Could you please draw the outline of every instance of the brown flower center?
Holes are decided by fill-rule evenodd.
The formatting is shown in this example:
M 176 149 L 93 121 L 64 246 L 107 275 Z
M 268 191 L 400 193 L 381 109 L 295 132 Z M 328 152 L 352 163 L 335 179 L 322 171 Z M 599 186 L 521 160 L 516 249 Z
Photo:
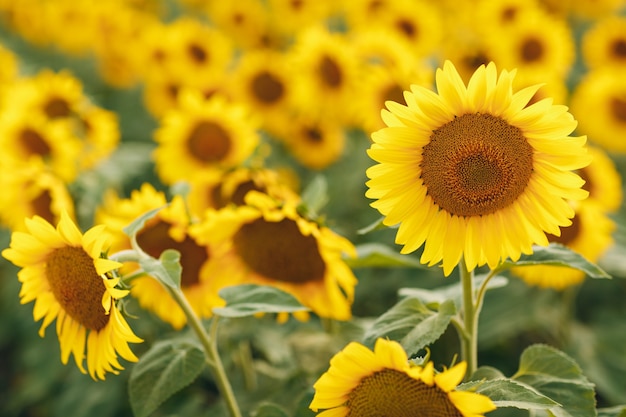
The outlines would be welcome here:
M 622 123 L 626 123 L 626 100 L 619 98 L 614 97 L 611 102 L 611 109 L 614 117 L 618 121 Z
M 52 150 L 47 142 L 38 132 L 30 128 L 26 128 L 20 132 L 19 140 L 24 150 L 28 156 L 37 155 L 44 157 L 49 156 Z
M 521 57 L 524 62 L 532 62 L 539 61 L 543 57 L 544 51 L 544 46 L 540 40 L 532 37 L 525 39 L 521 47 Z
M 382 416 L 391 417 L 462 417 L 462 415 L 450 400 L 447 394 L 436 385 L 430 386 L 422 381 L 412 378 L 403 372 L 391 369 L 384 369 L 362 379 L 350 394 L 346 405 L 349 409 L 347 417 L 378 417 Z
M 265 193 L 268 189 L 264 186 L 260 186 L 252 180 L 248 180 L 237 185 L 237 187 L 229 194 L 225 193 L 223 187 L 218 186 L 211 189 L 210 192 L 210 196 L 216 207 L 214 208 L 222 208 L 229 204 L 240 206 L 245 204 L 245 197 L 247 193 L 254 190 Z
M 46 276 L 51 290 L 55 298 L 65 312 L 73 319 L 89 330 L 99 331 L 104 328 L 109 321 L 110 316 L 106 314 L 102 304 L 102 298 L 106 288 L 95 268 L 93 259 L 82 247 L 65 247 L 54 249 L 48 257 L 46 264 Z
M 324 138 L 323 132 L 318 128 L 312 127 L 305 127 L 302 131 L 303 136 L 305 140 L 311 143 L 316 144 L 322 143 Z
M 52 224 L 55 223 L 55 216 L 51 210 L 52 204 L 52 196 L 49 189 L 43 189 L 36 197 L 31 200 L 31 206 L 33 210 L 34 214 L 38 215 L 47 221 Z
M 334 89 L 338 88 L 342 85 L 343 81 L 343 74 L 341 68 L 334 58 L 327 55 L 325 55 L 322 59 L 319 65 L 319 71 L 321 78 L 322 82 L 327 86 Z
M 416 39 L 419 33 L 418 27 L 411 21 L 407 19 L 399 19 L 396 23 L 397 29 L 405 36 L 409 39 L 412 40 Z
M 180 263 L 182 267 L 181 282 L 181 287 L 188 287 L 197 284 L 199 281 L 200 271 L 205 262 L 209 259 L 209 252 L 207 247 L 201 246 L 188 236 L 185 237 L 183 241 L 179 242 L 170 237 L 168 232 L 171 225 L 165 222 L 160 221 L 152 225 L 146 225 L 143 230 L 137 234 L 137 242 L 144 251 L 153 257 L 158 258 L 165 249 L 175 249 L 181 253 Z
M 295 221 L 288 219 L 284 219 L 278 222 L 269 222 L 261 218 L 250 223 L 243 225 L 234 237 L 234 244 L 237 252 L 247 266 L 257 273 L 267 278 L 290 283 L 300 284 L 313 281 L 323 280 L 326 268 L 325 263 L 320 254 L 316 239 L 312 236 L 303 236 Z
M 196 63 L 200 64 L 204 64 L 208 59 L 208 54 L 206 50 L 201 46 L 195 43 L 190 43 L 187 50 L 189 55 Z
M 519 128 L 509 125 L 504 119 L 488 114 L 463 114 L 432 132 L 430 143 L 423 147 L 422 173 L 421 177 L 428 193 L 439 207 L 454 215 L 467 217 L 486 215 L 504 208 L 514 202 L 525 189 L 533 170 L 533 150 Z
M 69 104 L 66 100 L 61 98 L 56 97 L 51 99 L 45 104 L 44 109 L 45 114 L 51 119 L 58 118 L 68 117 L 71 113 Z
M 187 143 L 188 150 L 195 158 L 204 163 L 208 163 L 217 162 L 223 159 L 230 151 L 232 144 L 230 135 L 223 127 L 216 123 L 211 121 L 202 121 L 196 125 L 189 136 Z
M 566 246 L 570 245 L 580 235 L 581 231 L 581 223 L 579 218 L 576 216 L 570 220 L 572 220 L 572 225 L 565 227 L 560 227 L 561 235 L 559 236 L 548 234 L 547 233 L 547 237 L 550 242 L 558 243 L 562 244 Z
M 382 98 L 383 96 L 383 105 L 387 101 L 393 101 L 402 104 L 406 104 L 404 97 L 404 91 L 398 84 L 394 83 L 387 86 L 383 91 Z
M 626 59 L 626 39 L 620 38 L 619 39 L 615 39 L 613 43 L 612 42 L 612 47 L 611 49 L 613 56 L 619 59 Z
M 284 84 L 281 79 L 277 77 L 269 71 L 263 71 L 254 77 L 251 84 L 253 94 L 258 100 L 266 104 L 272 104 L 277 102 L 283 97 L 285 88 Z

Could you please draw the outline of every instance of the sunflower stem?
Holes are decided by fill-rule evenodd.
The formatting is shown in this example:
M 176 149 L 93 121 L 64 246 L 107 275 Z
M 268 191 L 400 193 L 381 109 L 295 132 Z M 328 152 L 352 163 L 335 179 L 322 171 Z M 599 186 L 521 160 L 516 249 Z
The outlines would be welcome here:
M 480 307 L 480 303 L 475 303 L 474 284 L 474 270 L 468 270 L 463 258 L 459 264 L 460 276 L 462 288 L 462 308 L 464 331 L 461 335 L 462 349 L 461 351 L 462 359 L 466 361 L 467 365 L 466 379 L 476 371 L 477 367 L 477 334 L 478 314 Z
M 214 316 L 211 321 L 210 335 L 206 330 L 181 290 L 178 288 L 167 287 L 168 291 L 179 305 L 183 311 L 191 328 L 193 329 L 204 348 L 206 361 L 214 373 L 219 390 L 223 397 L 231 417 L 241 417 L 242 415 L 240 410 L 231 385 L 222 363 L 217 346 L 217 327 L 218 317 Z

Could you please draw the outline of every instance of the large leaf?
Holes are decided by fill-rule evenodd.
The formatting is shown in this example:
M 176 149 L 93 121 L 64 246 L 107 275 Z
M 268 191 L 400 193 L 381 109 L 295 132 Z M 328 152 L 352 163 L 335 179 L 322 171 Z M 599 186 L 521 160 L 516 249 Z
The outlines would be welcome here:
M 552 347 L 540 344 L 531 346 L 524 351 L 521 356 L 519 368 L 513 379 L 531 386 L 544 395 L 559 403 L 562 406 L 550 408 L 550 412 L 557 417 L 591 417 L 596 416 L 594 385 L 588 381 L 575 361 L 564 353 Z
M 294 296 L 275 287 L 250 284 L 241 285 L 226 287 L 219 291 L 219 296 L 226 301 L 226 306 L 213 308 L 213 313 L 220 316 L 227 317 L 242 317 L 254 315 L 260 313 L 277 313 L 286 312 L 305 311 L 310 309 L 301 304 Z
M 345 259 L 346 263 L 352 268 L 392 267 L 413 268 L 427 269 L 426 265 L 420 263 L 416 257 L 408 255 L 404 255 L 386 245 L 374 243 L 367 243 L 356 246 L 357 252 L 357 257 L 353 259 Z
M 377 338 L 387 337 L 393 340 L 398 340 L 410 356 L 414 355 L 421 349 L 436 341 L 445 331 L 449 324 L 452 317 L 457 312 L 453 301 L 446 301 L 439 305 L 438 311 L 431 310 L 417 298 L 404 298 L 377 319 L 366 332 L 364 338 L 364 344 L 373 346 Z
M 498 408 L 511 407 L 528 410 L 545 409 L 549 409 L 558 405 L 558 403 L 542 394 L 532 387 L 517 381 L 507 378 L 498 378 L 490 380 L 478 380 L 465 383 L 459 386 L 458 390 L 470 391 L 482 394 L 490 398 Z
M 609 408 L 598 409 L 598 417 L 626 417 L 626 405 L 619 405 L 621 406 L 617 406 Z
M 551 243 L 548 247 L 536 246 L 533 249 L 533 253 L 529 255 L 522 255 L 518 261 L 514 262 L 509 260 L 504 262 L 503 266 L 507 267 L 516 266 L 545 265 L 562 266 L 569 267 L 583 271 L 592 278 L 610 278 L 612 277 L 598 266 L 584 258 L 583 256 L 561 244 Z
M 146 417 L 158 408 L 163 402 L 181 389 L 193 382 L 203 370 L 205 362 L 204 352 L 193 342 L 186 340 L 165 340 L 155 343 L 133 368 L 129 380 L 129 396 L 132 409 L 135 417 Z
M 160 256 L 158 260 L 152 257 L 145 255 L 140 257 L 139 262 L 140 265 L 145 272 L 158 280 L 165 285 L 172 288 L 176 288 L 180 287 L 182 268 L 180 262 L 180 252 L 173 249 L 166 249 Z

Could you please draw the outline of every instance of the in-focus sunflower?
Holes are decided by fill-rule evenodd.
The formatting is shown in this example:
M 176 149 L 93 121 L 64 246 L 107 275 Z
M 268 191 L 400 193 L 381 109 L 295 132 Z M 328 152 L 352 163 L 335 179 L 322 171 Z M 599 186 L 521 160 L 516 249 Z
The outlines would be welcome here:
M 158 212 L 156 216 L 148 221 L 144 227 L 137 235 L 137 242 L 144 251 L 157 259 L 165 249 L 177 249 L 181 254 L 180 262 L 182 267 L 181 288 L 196 314 L 204 318 L 212 316 L 212 307 L 222 306 L 225 302 L 217 295 L 220 289 L 228 285 L 234 285 L 238 282 L 229 273 L 231 268 L 221 262 L 209 245 L 199 244 L 195 238 L 188 233 L 190 221 L 182 196 L 175 196 L 167 207 Z M 149 183 L 144 183 L 140 190 L 135 190 L 129 199 L 120 199 L 110 194 L 104 206 L 98 211 L 97 220 L 108 227 L 115 237 L 115 250 L 130 249 L 130 240 L 121 229 L 147 211 L 165 206 L 166 202 L 164 194 L 155 190 Z M 158 281 L 152 277 L 142 276 L 132 280 L 131 293 L 138 301 L 143 308 L 153 312 L 161 319 L 176 329 L 182 328 L 186 323 L 186 316 L 180 307 Z M 128 263 L 121 269 L 122 273 L 129 274 L 137 270 L 137 265 Z
M 514 74 L 504 70 L 498 75 L 495 64 L 479 67 L 466 87 L 452 63 L 448 61 L 436 73 L 437 94 L 419 85 L 404 94 L 407 106 L 392 102 L 387 103 L 388 111 L 383 111 L 383 119 L 388 126 L 372 134 L 373 143 L 368 153 L 378 164 L 369 168 L 366 196 L 377 200 L 371 204 L 385 216 L 384 225 L 399 225 L 396 242 L 403 245 L 402 253 L 410 253 L 425 244 L 420 262 L 433 265 L 443 261 L 444 275 L 449 275 L 462 256 L 469 271 L 485 263 L 493 268 L 508 257 L 515 261 L 524 253 L 531 253 L 533 244 L 548 245 L 545 232 L 560 235 L 559 226 L 570 226 L 574 212 L 566 199 L 585 199 L 588 193 L 581 188 L 584 181 L 570 170 L 580 169 L 591 162 L 585 148 L 586 137 L 569 137 L 577 124 L 565 106 L 546 100 L 526 106 L 540 86 L 529 87 L 515 93 L 511 90 Z
M 26 232 L 13 232 L 10 247 L 1 253 L 4 257 L 23 269 L 18 272 L 18 278 L 22 284 L 20 295 L 22 304 L 35 301 L 33 313 L 36 321 L 43 319 L 39 334 L 43 337 L 46 328 L 56 319 L 56 331 L 59 339 L 62 362 L 66 365 L 71 354 L 81 372 L 86 373 L 82 362 L 87 359 L 87 370 L 93 379 L 104 379 L 107 372 L 118 374 L 123 367 L 118 360 L 118 355 L 129 361 L 138 361 L 127 344 L 143 342 L 133 332 L 118 309 L 117 301 L 127 295 L 128 291 L 116 288 L 120 279 L 112 277 L 111 272 L 122 265 L 102 256 L 107 250 L 106 243 L 107 237 L 104 226 L 94 226 L 83 235 L 67 215 L 63 213 L 56 229 L 38 216 L 26 219 Z
M 187 90 L 180 96 L 180 105 L 165 116 L 154 136 L 158 144 L 154 152 L 154 156 L 157 172 L 164 183 L 171 184 L 177 181 L 190 179 L 197 175 L 206 175 L 212 171 L 235 167 L 243 163 L 254 151 L 260 140 L 257 130 L 258 120 L 250 115 L 247 109 L 241 105 L 227 102 L 222 96 L 216 96 L 206 99 L 197 91 Z
M 613 67 L 604 67 L 587 72 L 573 90 L 571 100 L 571 110 L 579 122 L 578 131 L 589 136 L 590 141 L 597 144 L 609 151 L 626 153 L 626 110 L 626 79 L 623 75 L 623 71 Z
M 583 34 L 582 43 L 582 52 L 585 64 L 590 68 L 596 68 L 615 65 L 626 69 L 626 17 L 622 16 L 610 16 L 596 22 L 592 27 Z
M 578 253 L 591 262 L 597 262 L 602 256 L 613 244 L 612 234 L 616 226 L 606 213 L 603 207 L 593 201 L 589 200 L 576 205 L 576 215 L 571 226 L 561 228 L 561 236 L 548 235 L 549 242 L 560 243 Z M 512 272 L 524 280 L 527 284 L 547 288 L 562 290 L 568 287 L 580 284 L 585 279 L 585 272 L 564 266 L 540 265 L 513 268 Z
M 224 272 L 234 281 L 274 286 L 292 294 L 304 305 L 321 317 L 343 320 L 350 319 L 356 278 L 342 258 L 343 255 L 356 256 L 355 247 L 347 240 L 327 228 L 299 216 L 295 202 L 279 202 L 262 193 L 251 191 L 246 196 L 246 206 L 229 206 L 210 213 L 199 223 L 191 226 L 190 233 L 200 244 L 210 244 L 214 249 L 215 253 L 231 270 Z
M 379 339 L 375 342 L 374 351 L 353 341 L 331 359 L 329 370 L 321 376 L 314 385 L 316 391 L 310 407 L 314 412 L 326 409 L 317 416 L 332 417 L 377 417 L 382 416 L 393 417 L 408 416 L 480 417 L 496 408 L 492 401 L 484 395 L 455 389 L 464 377 L 466 370 L 466 363 L 462 362 L 440 373 L 436 373 L 432 361 L 421 367 L 410 363 L 405 352 L 400 344 L 394 341 Z

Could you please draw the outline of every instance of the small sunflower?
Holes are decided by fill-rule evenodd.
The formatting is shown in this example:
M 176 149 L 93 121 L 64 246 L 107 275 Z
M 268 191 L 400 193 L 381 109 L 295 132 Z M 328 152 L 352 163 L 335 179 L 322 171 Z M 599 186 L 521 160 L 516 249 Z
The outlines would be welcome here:
M 154 153 L 154 157 L 158 174 L 165 183 L 170 184 L 182 180 L 187 180 L 196 175 L 206 175 L 212 171 L 235 167 L 243 163 L 255 150 L 260 140 L 257 129 L 258 120 L 250 115 L 246 108 L 236 103 L 230 103 L 220 96 L 214 96 L 206 100 L 196 91 L 186 90 L 180 98 L 180 105 L 164 117 L 159 128 L 154 134 L 158 145 Z
M 466 87 L 453 65 L 449 61 L 436 74 L 437 94 L 423 87 L 415 86 L 404 95 L 407 106 L 391 102 L 387 104 L 389 110 L 383 112 L 383 119 L 388 126 L 372 134 L 373 143 L 368 153 L 378 164 L 369 168 L 366 197 L 378 200 L 370 204 L 383 214 L 385 225 L 399 225 L 396 242 L 403 245 L 402 253 L 410 253 L 425 244 L 420 262 L 433 265 L 443 261 L 444 275 L 449 275 L 462 256 L 469 271 L 485 263 L 493 268 L 508 257 L 516 261 L 524 253 L 531 253 L 533 244 L 548 245 L 544 231 L 558 236 L 560 226 L 569 226 L 574 213 L 566 199 L 585 199 L 588 193 L 582 189 L 583 180 L 570 170 L 583 168 L 591 162 L 585 148 L 586 137 L 568 137 L 577 124 L 566 108 L 546 100 L 526 106 L 540 86 L 528 87 L 514 94 L 512 89 L 514 74 L 503 70 L 499 76 L 493 62 L 477 70 Z
M 407 355 L 400 344 L 394 341 L 379 339 L 375 342 L 374 351 L 353 341 L 331 359 L 329 370 L 321 376 L 314 385 L 316 391 L 310 407 L 314 412 L 326 409 L 317 416 L 334 417 L 359 416 L 357 417 L 402 416 L 411 415 L 453 417 L 482 417 L 486 413 L 497 409 L 492 401 L 484 395 L 455 389 L 462 380 L 466 371 L 466 363 L 462 362 L 440 373 L 435 373 L 433 363 L 429 362 L 422 367 L 409 363 Z
M 207 8 L 208 15 L 214 26 L 233 39 L 236 45 L 244 49 L 252 49 L 260 47 L 271 47 L 275 41 L 274 36 L 271 32 L 270 19 L 269 11 L 263 0 L 241 0 L 234 2 L 228 2 L 222 1 L 210 2 Z
M 560 236 L 548 235 L 549 242 L 560 243 L 578 253 L 591 262 L 597 262 L 601 257 L 613 244 L 612 234 L 615 229 L 615 224 L 607 215 L 604 208 L 592 201 L 588 200 L 576 205 L 576 215 L 571 226 L 561 228 Z M 512 268 L 512 272 L 524 280 L 527 284 L 547 288 L 562 290 L 568 287 L 580 284 L 585 279 L 585 272 L 564 266 L 537 265 Z
M 594 161 L 589 165 L 579 170 L 578 173 L 585 181 L 583 188 L 589 192 L 589 197 L 586 201 L 595 201 L 609 213 L 617 211 L 621 206 L 623 197 L 622 178 L 620 173 L 611 157 L 601 148 L 589 145 L 588 150 Z
M 348 240 L 323 227 L 300 216 L 295 203 L 289 201 L 281 203 L 262 193 L 251 191 L 246 196 L 246 206 L 230 206 L 210 213 L 199 223 L 191 226 L 190 233 L 199 243 L 212 245 L 217 254 L 230 269 L 227 274 L 233 281 L 274 286 L 293 295 L 304 305 L 320 316 L 340 320 L 350 320 L 356 278 L 342 259 L 343 254 L 355 256 L 355 248 Z
M 122 266 L 118 263 L 103 257 L 107 236 L 104 232 L 105 226 L 97 226 L 82 234 L 67 214 L 63 214 L 56 228 L 38 216 L 26 220 L 26 232 L 13 232 L 10 247 L 2 252 L 3 256 L 21 268 L 17 275 L 22 285 L 20 296 L 22 304 L 35 301 L 33 314 L 36 321 L 44 318 L 39 333 L 42 338 L 46 329 L 56 318 L 56 328 L 61 350 L 61 361 L 67 365 L 69 356 L 73 354 L 77 367 L 86 374 L 82 361 L 87 360 L 87 369 L 92 379 L 104 379 L 107 372 L 118 374 L 123 367 L 118 360 L 118 355 L 129 361 L 138 361 L 127 344 L 143 342 L 133 332 L 118 309 L 116 301 L 126 296 L 128 291 L 116 288 L 120 278 L 112 278 L 110 272 Z
M 176 195 L 168 206 L 159 211 L 155 217 L 149 220 L 141 231 L 137 233 L 137 242 L 144 251 L 157 259 L 165 249 L 175 249 L 181 253 L 180 263 L 182 267 L 181 288 L 196 314 L 203 318 L 212 316 L 212 307 L 222 306 L 224 302 L 218 295 L 218 291 L 225 286 L 238 283 L 229 273 L 230 267 L 222 263 L 210 246 L 198 243 L 197 239 L 189 234 L 190 219 L 182 197 Z M 115 250 L 130 249 L 130 240 L 121 229 L 147 211 L 165 206 L 166 202 L 164 194 L 155 190 L 149 183 L 144 183 L 140 190 L 135 190 L 129 199 L 120 199 L 110 194 L 103 207 L 98 211 L 97 220 L 108 227 L 109 231 L 114 235 Z M 186 323 L 186 317 L 183 311 L 158 281 L 152 277 L 142 276 L 132 280 L 131 293 L 143 308 L 153 312 L 161 319 L 176 329 L 182 328 Z M 130 274 L 138 268 L 135 264 L 126 264 L 121 271 L 125 274 Z
M 579 122 L 578 131 L 589 136 L 590 141 L 609 151 L 626 153 L 626 143 L 623 139 L 626 135 L 626 79 L 623 75 L 623 71 L 612 67 L 604 67 L 587 72 L 572 92 L 571 104 L 571 110 Z
M 626 69 L 626 17 L 622 16 L 610 16 L 596 22 L 592 27 L 583 34 L 582 43 L 582 51 L 585 64 L 590 68 L 596 68 L 615 65 Z

